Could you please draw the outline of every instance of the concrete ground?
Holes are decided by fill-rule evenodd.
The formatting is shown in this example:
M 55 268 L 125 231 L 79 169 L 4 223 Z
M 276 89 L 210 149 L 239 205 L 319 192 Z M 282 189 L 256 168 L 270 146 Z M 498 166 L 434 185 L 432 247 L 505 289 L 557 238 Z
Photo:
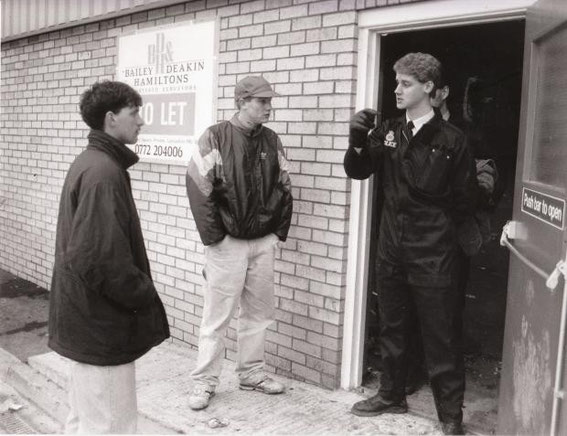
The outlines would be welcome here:
M 248 434 L 252 435 L 269 434 L 327 435 L 340 434 L 371 435 L 379 434 L 422 435 L 441 435 L 438 424 L 434 420 L 419 415 L 418 400 L 408 399 L 410 413 L 402 415 L 384 415 L 373 418 L 361 418 L 348 413 L 353 403 L 375 393 L 372 389 L 358 392 L 330 391 L 298 381 L 277 377 L 288 388 L 284 395 L 269 396 L 260 393 L 239 390 L 232 362 L 225 361 L 221 384 L 209 407 L 202 411 L 195 412 L 188 407 L 187 400 L 192 385 L 189 374 L 196 361 L 197 352 L 182 344 L 167 342 L 155 348 L 137 362 L 138 403 L 140 416 L 140 432 L 148 434 Z M 0 397 L 26 406 L 16 411 L 7 409 L 13 418 L 15 413 L 38 433 L 60 433 L 67 412 L 65 387 L 67 360 L 46 348 L 47 292 L 0 269 L 0 387 L 5 387 L 6 394 L 0 388 Z M 0 408 L 0 434 L 8 429 Z M 215 427 L 220 421 L 225 427 Z

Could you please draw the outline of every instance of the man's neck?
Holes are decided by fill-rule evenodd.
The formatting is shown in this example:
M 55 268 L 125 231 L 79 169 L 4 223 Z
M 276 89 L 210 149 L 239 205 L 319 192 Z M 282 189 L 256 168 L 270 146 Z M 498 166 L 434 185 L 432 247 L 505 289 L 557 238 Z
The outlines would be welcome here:
M 412 120 L 417 119 L 425 115 L 431 111 L 433 106 L 429 103 L 429 99 L 425 99 L 416 105 L 410 108 L 406 109 L 408 117 Z
M 253 122 L 242 114 L 240 111 L 237 116 L 238 121 L 239 121 L 244 128 L 249 129 L 253 129 L 259 124 L 257 124 Z

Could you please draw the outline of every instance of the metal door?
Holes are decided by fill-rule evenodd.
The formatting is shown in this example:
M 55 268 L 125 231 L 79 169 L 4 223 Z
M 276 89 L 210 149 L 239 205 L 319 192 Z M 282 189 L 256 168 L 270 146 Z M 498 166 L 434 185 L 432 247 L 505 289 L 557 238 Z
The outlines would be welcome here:
M 566 250 L 565 201 L 567 194 L 567 2 L 563 0 L 541 0 L 528 10 L 526 21 L 526 32 L 519 144 L 514 200 L 513 221 L 503 230 L 502 241 L 511 251 L 505 332 L 499 402 L 498 434 L 567 434 L 567 409 L 560 398 L 564 389 L 563 358 L 565 323 L 565 296 L 564 264 Z

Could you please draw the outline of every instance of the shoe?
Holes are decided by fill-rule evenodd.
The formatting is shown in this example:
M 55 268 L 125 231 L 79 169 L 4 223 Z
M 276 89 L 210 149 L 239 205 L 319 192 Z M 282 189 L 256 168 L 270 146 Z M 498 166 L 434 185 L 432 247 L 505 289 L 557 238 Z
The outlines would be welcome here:
M 256 383 L 247 381 L 240 381 L 240 389 L 245 390 L 256 390 L 263 393 L 268 394 L 279 394 L 284 393 L 285 389 L 284 385 L 267 376 L 260 381 Z
M 189 399 L 189 407 L 193 410 L 200 410 L 206 408 L 209 404 L 210 400 L 215 394 L 214 388 L 209 386 L 203 385 L 195 385 Z
M 446 435 L 464 435 L 465 433 L 461 422 L 442 422 L 441 424 L 443 433 Z
M 358 416 L 377 416 L 385 413 L 398 414 L 407 413 L 408 409 L 407 403 L 405 399 L 398 402 L 387 402 L 381 398 L 379 394 L 372 397 L 354 404 L 351 409 L 351 413 Z

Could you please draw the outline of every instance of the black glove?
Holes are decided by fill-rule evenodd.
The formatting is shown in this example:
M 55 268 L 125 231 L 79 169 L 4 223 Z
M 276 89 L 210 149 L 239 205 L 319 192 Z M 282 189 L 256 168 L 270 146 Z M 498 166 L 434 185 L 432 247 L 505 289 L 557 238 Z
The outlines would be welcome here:
M 366 147 L 367 145 L 368 132 L 375 127 L 375 120 L 377 113 L 375 110 L 369 109 L 363 109 L 352 116 L 350 120 L 349 129 L 349 146 L 354 147 Z

